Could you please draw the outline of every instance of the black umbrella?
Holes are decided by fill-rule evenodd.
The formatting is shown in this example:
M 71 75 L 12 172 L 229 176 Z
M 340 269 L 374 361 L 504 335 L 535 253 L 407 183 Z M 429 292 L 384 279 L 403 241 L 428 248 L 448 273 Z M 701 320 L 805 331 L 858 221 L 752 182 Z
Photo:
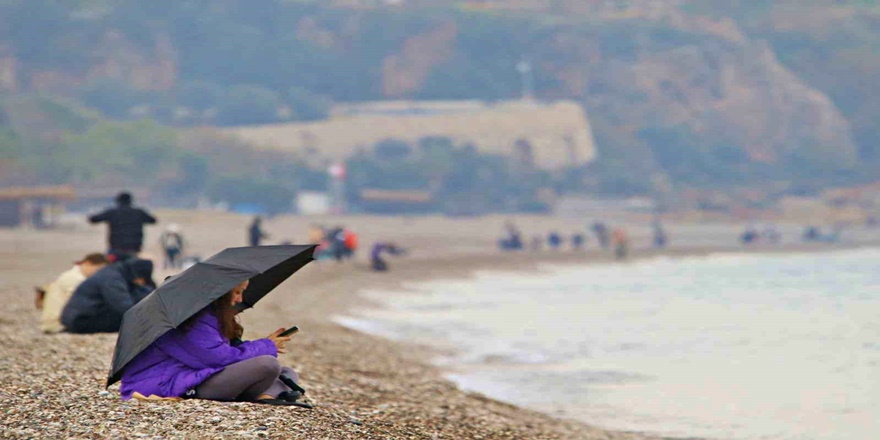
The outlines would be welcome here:
M 189 318 L 245 280 L 250 280 L 249 286 L 243 294 L 243 301 L 239 306 L 240 311 L 254 306 L 260 299 L 295 272 L 312 260 L 316 245 L 280 245 L 233 248 L 229 248 L 201 262 L 170 278 L 154 291 L 126 312 L 123 317 L 107 382 L 107 387 L 119 380 L 124 367 L 153 342 L 168 331 L 182 324 Z

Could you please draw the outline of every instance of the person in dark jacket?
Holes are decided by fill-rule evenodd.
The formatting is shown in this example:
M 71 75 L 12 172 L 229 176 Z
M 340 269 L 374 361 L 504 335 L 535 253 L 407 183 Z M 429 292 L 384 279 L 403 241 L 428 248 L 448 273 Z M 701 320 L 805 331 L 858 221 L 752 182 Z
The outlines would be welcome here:
M 61 322 L 67 332 L 74 333 L 86 333 L 117 332 L 120 327 L 123 314 L 135 304 L 149 294 L 155 287 L 152 277 L 153 261 L 134 258 L 105 267 L 81 283 L 77 288 L 64 308 L 61 317 Z
M 110 208 L 102 212 L 89 217 L 89 222 L 93 224 L 105 222 L 109 225 L 108 236 L 109 253 L 113 261 L 124 260 L 134 256 L 140 252 L 143 244 L 143 224 L 155 224 L 157 219 L 144 210 L 132 206 L 133 200 L 130 193 L 123 192 L 118 194 L 115 200 L 117 205 L 115 208 Z
M 253 221 L 249 227 L 248 232 L 249 246 L 259 246 L 263 238 L 269 238 L 269 236 L 263 231 L 262 226 L 262 217 L 256 216 Z

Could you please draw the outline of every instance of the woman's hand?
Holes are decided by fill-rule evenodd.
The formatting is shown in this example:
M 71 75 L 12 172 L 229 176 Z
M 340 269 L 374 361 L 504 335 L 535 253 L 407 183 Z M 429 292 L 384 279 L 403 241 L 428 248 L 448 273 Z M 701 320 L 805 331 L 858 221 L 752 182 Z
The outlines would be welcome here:
M 288 336 L 283 337 L 278 335 L 286 329 L 280 328 L 274 332 L 266 337 L 275 344 L 278 353 L 286 353 L 285 345 L 292 337 Z

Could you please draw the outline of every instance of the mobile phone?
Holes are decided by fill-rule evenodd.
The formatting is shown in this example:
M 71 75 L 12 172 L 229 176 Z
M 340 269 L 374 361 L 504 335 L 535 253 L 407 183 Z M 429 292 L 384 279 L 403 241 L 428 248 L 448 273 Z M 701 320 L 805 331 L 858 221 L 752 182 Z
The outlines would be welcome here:
M 283 337 L 291 335 L 299 331 L 299 328 L 296 326 L 292 326 L 281 333 L 277 336 Z

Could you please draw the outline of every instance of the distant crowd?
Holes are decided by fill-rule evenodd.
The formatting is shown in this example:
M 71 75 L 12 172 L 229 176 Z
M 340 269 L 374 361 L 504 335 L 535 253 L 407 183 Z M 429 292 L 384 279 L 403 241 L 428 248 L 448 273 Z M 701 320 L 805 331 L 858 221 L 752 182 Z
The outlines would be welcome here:
M 602 221 L 596 221 L 588 228 L 592 233 L 600 249 L 605 250 L 613 250 L 615 257 L 619 259 L 626 259 L 631 246 L 630 237 L 626 229 L 620 226 L 612 228 Z M 554 251 L 565 249 L 567 243 L 570 250 L 577 251 L 587 248 L 588 236 L 585 232 L 575 231 L 566 238 L 558 230 L 551 230 L 545 235 L 532 235 L 527 248 L 532 251 L 539 251 L 545 248 Z M 520 231 L 512 222 L 506 222 L 504 229 L 504 235 L 498 242 L 499 249 L 506 251 L 526 250 L 526 244 Z M 668 245 L 669 237 L 664 227 L 657 221 L 652 225 L 653 231 L 653 247 L 658 248 L 664 248 Z

